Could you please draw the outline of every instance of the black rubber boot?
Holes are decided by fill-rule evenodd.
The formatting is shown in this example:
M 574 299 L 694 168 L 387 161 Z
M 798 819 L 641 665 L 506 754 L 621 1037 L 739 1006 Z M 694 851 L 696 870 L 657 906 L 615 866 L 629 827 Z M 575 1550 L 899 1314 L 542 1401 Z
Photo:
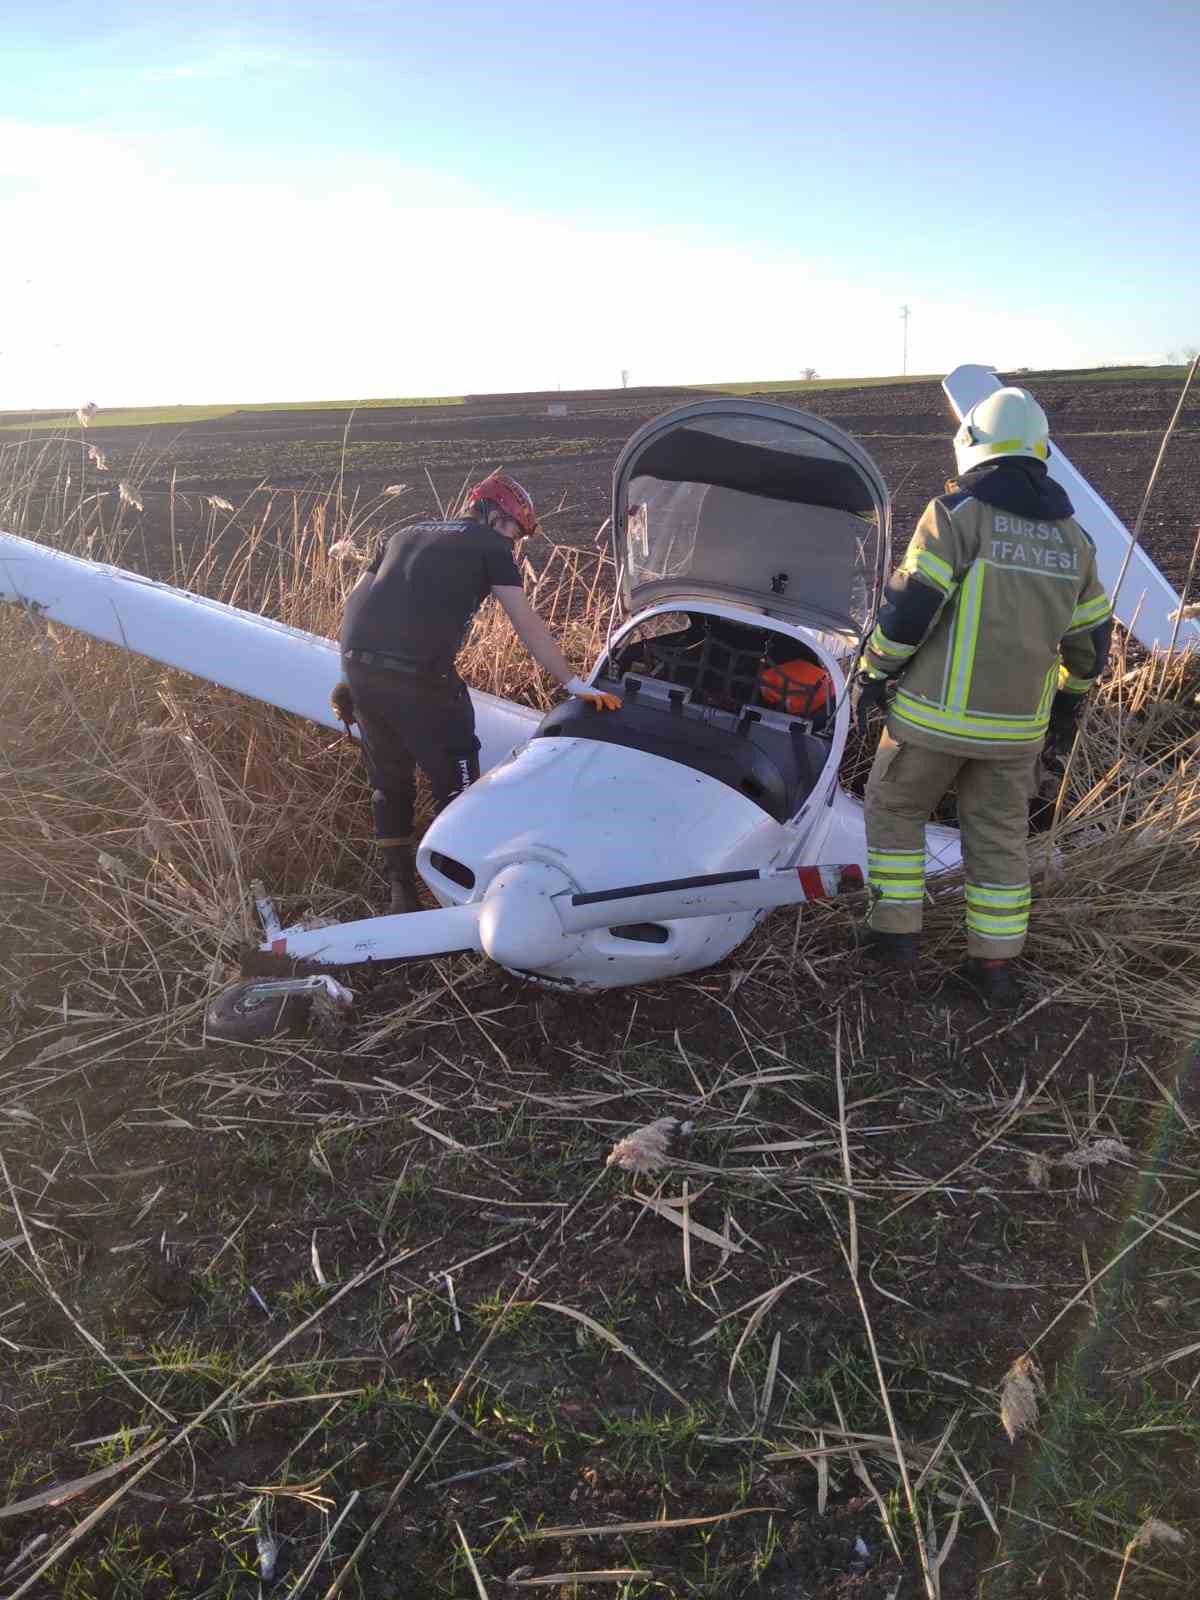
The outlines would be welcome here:
M 387 915 L 406 914 L 421 909 L 416 875 L 414 845 L 411 840 L 381 847 L 384 860 L 385 874 L 388 880 L 390 896 Z
M 959 980 L 971 989 L 991 1010 L 1015 1010 L 1022 1004 L 1022 995 L 1013 971 L 1013 961 L 1005 959 L 992 959 L 970 958 L 958 972 Z
M 880 966 L 901 970 L 910 970 L 918 966 L 920 950 L 920 935 L 916 933 L 906 933 L 879 931 L 868 926 L 862 934 L 861 949 L 865 957 Z

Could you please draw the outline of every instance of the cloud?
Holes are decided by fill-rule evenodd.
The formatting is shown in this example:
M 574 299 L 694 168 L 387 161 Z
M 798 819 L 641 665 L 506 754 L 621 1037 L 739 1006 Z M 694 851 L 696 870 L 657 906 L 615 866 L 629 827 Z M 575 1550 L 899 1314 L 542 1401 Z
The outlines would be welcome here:
M 272 399 L 337 398 L 616 385 L 627 367 L 635 384 L 785 377 L 811 365 L 826 377 L 897 371 L 902 330 L 892 286 L 842 274 L 795 253 L 772 253 L 600 221 L 584 227 L 497 204 L 428 170 L 378 162 L 347 177 L 330 167 L 291 181 L 163 173 L 130 147 L 78 130 L 0 126 L 0 148 L 24 182 L 0 202 L 0 234 L 20 245 L 0 259 L 0 291 L 17 310 L 0 364 L 0 407 L 47 406 L 93 397 L 102 405 Z M 913 298 L 910 370 L 941 371 L 965 360 L 1029 365 L 1089 359 L 1053 321 L 973 304 Z
M 38 124 L 0 116 L 0 178 L 59 191 L 84 178 L 101 177 L 106 183 L 145 173 L 145 166 L 137 152 L 124 143 L 104 133 L 64 125 Z M 5 256 L 10 255 L 24 243 L 5 228 Z
M 135 75 L 146 82 L 170 82 L 187 81 L 210 82 L 252 75 L 292 73 L 311 70 L 316 64 L 313 58 L 292 50 L 241 43 L 207 47 L 188 60 L 142 69 Z

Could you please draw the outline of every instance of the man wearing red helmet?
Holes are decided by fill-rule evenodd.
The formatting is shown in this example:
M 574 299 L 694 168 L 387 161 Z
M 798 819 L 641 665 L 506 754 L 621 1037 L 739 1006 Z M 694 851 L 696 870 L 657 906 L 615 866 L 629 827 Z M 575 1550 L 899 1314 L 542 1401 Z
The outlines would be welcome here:
M 514 557 L 516 543 L 539 530 L 531 497 L 510 475 L 499 471 L 476 485 L 469 495 L 467 516 L 449 521 L 424 521 L 401 528 L 381 548 L 348 599 L 340 636 L 345 684 L 335 689 L 334 706 L 343 721 L 357 720 L 372 797 L 374 830 L 390 884 L 390 914 L 419 910 L 414 854 L 413 816 L 416 766 L 429 778 L 436 810 L 441 811 L 480 774 L 473 706 L 454 664 L 471 617 L 490 593 L 496 596 L 532 657 L 568 690 L 601 710 L 617 709 L 620 698 L 593 690 L 575 675 L 525 595 Z

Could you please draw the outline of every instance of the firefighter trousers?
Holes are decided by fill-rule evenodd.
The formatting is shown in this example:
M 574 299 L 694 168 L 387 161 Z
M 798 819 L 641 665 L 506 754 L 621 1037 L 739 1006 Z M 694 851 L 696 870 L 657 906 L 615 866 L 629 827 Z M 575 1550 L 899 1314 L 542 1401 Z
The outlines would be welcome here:
M 965 873 L 965 915 L 969 956 L 1001 960 L 1019 955 L 1025 942 L 1029 917 L 1030 885 L 1027 855 L 1029 800 L 1036 786 L 1037 754 L 981 759 L 897 741 L 885 728 L 864 796 L 871 898 L 870 927 L 879 932 L 915 933 L 921 930 L 924 894 L 925 826 L 937 804 L 952 786 L 956 789 Z
M 429 780 L 435 811 L 440 812 L 479 776 L 479 741 L 475 736 L 473 707 L 465 686 L 456 678 L 439 680 L 402 674 L 343 660 L 343 672 L 352 692 L 364 764 L 372 789 L 372 813 L 376 842 L 385 848 L 406 841 L 412 833 L 416 790 L 415 770 L 418 766 Z

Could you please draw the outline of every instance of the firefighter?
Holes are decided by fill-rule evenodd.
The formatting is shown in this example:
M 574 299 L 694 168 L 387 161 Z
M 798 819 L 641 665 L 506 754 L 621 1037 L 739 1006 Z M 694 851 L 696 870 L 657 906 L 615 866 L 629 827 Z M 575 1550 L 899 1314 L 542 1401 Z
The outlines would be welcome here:
M 468 497 L 468 514 L 460 519 L 416 522 L 395 532 L 377 554 L 348 598 L 340 636 L 344 681 L 334 689 L 333 708 L 343 722 L 357 721 L 371 794 L 374 831 L 390 887 L 389 914 L 419 910 L 413 826 L 416 766 L 428 777 L 436 811 L 441 811 L 480 774 L 472 702 L 454 664 L 470 619 L 487 596 L 494 593 L 531 656 L 570 693 L 605 711 L 620 707 L 620 697 L 590 689 L 572 670 L 524 593 L 513 554 L 520 540 L 539 531 L 531 496 L 510 476 L 499 471 L 476 485 Z
M 924 827 L 944 793 L 956 787 L 964 859 L 967 962 L 960 974 L 989 1005 L 1013 1007 L 1020 997 L 1011 966 L 1025 944 L 1029 912 L 1028 821 L 1041 759 L 1069 749 L 1084 698 L 1106 667 L 1111 629 L 1111 604 L 1098 578 L 1094 544 L 1077 522 L 1067 493 L 1047 474 L 1048 424 L 1043 410 L 1026 391 L 1011 386 L 994 392 L 968 411 L 954 440 L 959 481 L 925 507 L 902 564 L 891 580 L 852 684 L 851 696 L 860 729 L 872 709 L 887 709 L 887 720 L 867 786 L 865 801 L 870 902 L 867 953 L 890 966 L 917 965 L 924 893 Z

